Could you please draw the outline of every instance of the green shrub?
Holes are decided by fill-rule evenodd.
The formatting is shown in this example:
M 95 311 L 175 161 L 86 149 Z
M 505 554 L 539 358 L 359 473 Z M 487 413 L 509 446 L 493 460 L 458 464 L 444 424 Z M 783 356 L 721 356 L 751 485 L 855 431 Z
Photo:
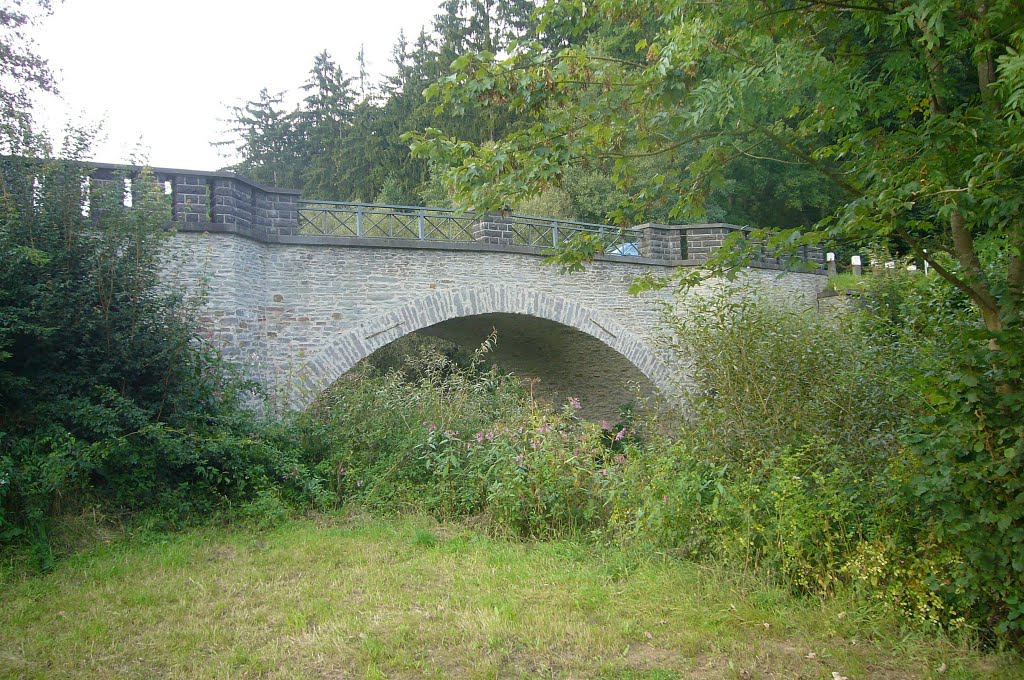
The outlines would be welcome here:
M 610 509 L 609 494 L 625 458 L 623 454 L 613 455 L 604 442 L 601 429 L 592 423 L 577 419 L 569 407 L 561 414 L 535 412 L 532 418 L 515 429 L 506 428 L 485 433 L 481 445 L 493 461 L 488 496 L 492 511 L 500 521 L 522 536 L 543 537 L 586 534 L 604 529 Z
M 290 517 L 290 506 L 285 502 L 277 491 L 271 488 L 259 490 L 253 499 L 243 504 L 239 509 L 238 513 L 239 519 L 258 529 L 269 529 L 281 525 Z
M 485 501 L 488 460 L 469 446 L 472 434 L 501 421 L 516 421 L 525 405 L 525 396 L 517 380 L 481 368 L 483 353 L 478 353 L 467 362 L 425 345 L 422 356 L 408 358 L 412 365 L 395 366 L 384 375 L 376 375 L 368 366 L 341 379 L 319 399 L 309 413 L 299 417 L 297 428 L 305 458 L 342 500 L 355 499 L 364 506 L 390 512 L 415 509 L 443 516 L 465 515 L 482 510 Z
M 693 362 L 696 413 L 672 441 L 654 443 L 632 453 L 615 490 L 611 527 L 617 534 L 690 557 L 718 559 L 763 570 L 798 591 L 824 593 L 851 586 L 923 621 L 960 626 L 966 601 L 957 584 L 929 574 L 951 574 L 965 563 L 959 551 L 936 538 L 936 508 L 923 503 L 911 484 L 924 468 L 906 440 L 919 413 L 928 408 L 927 396 L 912 369 L 926 354 L 935 362 L 946 356 L 939 343 L 903 343 L 908 334 L 895 332 L 883 319 L 907 321 L 912 315 L 879 309 L 877 300 L 910 304 L 892 280 L 865 287 L 863 310 L 835 320 L 763 296 L 748 288 L 688 299 L 692 314 L 672 320 L 683 356 Z
M 690 427 L 716 455 L 751 464 L 764 458 L 761 452 L 786 445 L 800 447 L 814 437 L 843 446 L 850 455 L 870 455 L 879 449 L 893 450 L 898 430 L 919 398 L 900 377 L 901 358 L 886 347 L 870 341 L 851 319 L 825 317 L 815 310 L 774 299 L 750 284 L 705 295 L 690 292 L 680 304 L 686 315 L 669 316 L 668 323 L 674 333 L 680 360 L 692 365 L 695 419 Z
M 804 592 L 832 592 L 847 579 L 842 569 L 864 539 L 887 532 L 888 507 L 877 502 L 893 494 L 884 467 L 870 471 L 836 445 L 813 439 L 802 446 L 762 451 L 764 460 L 755 465 L 715 461 L 690 443 L 678 442 L 664 450 L 639 450 L 630 457 L 615 493 L 611 527 L 621 534 L 688 557 L 720 559 L 767 571 L 796 590 Z
M 906 485 L 924 520 L 920 540 L 939 556 L 941 578 L 927 579 L 934 597 L 950 604 L 942 617 L 959 618 L 981 629 L 1018 640 L 1024 632 L 1024 395 L 1024 333 L 1019 318 L 1006 318 L 1003 332 L 988 333 L 964 296 L 934 276 L 876 276 L 864 297 L 864 326 L 876 337 L 884 338 L 904 355 L 914 357 L 905 365 L 904 376 L 925 398 L 903 439 L 915 457 L 915 465 Z
M 0 542 L 29 542 L 44 568 L 54 563 L 50 537 L 55 519 L 94 502 L 114 512 L 152 510 L 171 525 L 205 520 L 217 512 L 256 500 L 268 488 L 290 504 L 327 504 L 321 482 L 308 470 L 291 438 L 271 440 L 264 425 L 246 407 L 253 387 L 234 373 L 202 338 L 194 318 L 194 305 L 160 284 L 161 250 L 168 236 L 169 206 L 161 188 L 147 172 L 82 189 L 84 168 L 80 163 L 8 157 L 0 160 L 0 341 L 0 475 Z M 124 180 L 132 182 L 132 207 L 124 206 Z

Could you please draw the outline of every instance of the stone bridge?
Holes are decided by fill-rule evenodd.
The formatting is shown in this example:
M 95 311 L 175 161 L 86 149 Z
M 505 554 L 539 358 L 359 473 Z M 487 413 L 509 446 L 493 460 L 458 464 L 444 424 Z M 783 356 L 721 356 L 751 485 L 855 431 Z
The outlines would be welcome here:
M 495 329 L 498 339 L 492 360 L 502 369 L 538 379 L 540 395 L 556 402 L 577 395 L 589 417 L 612 417 L 633 391 L 679 398 L 685 378 L 684 364 L 667 350 L 659 320 L 669 292 L 629 295 L 629 283 L 646 272 L 667 273 L 674 267 L 698 267 L 736 226 L 723 224 L 667 226 L 645 224 L 630 230 L 512 215 L 484 216 L 435 209 L 301 201 L 298 192 L 261 186 L 235 174 L 156 169 L 152 173 L 171 197 L 176 231 L 170 243 L 167 275 L 171 283 L 204 295 L 203 321 L 228 358 L 246 364 L 252 374 L 288 398 L 290 407 L 301 407 L 374 351 L 412 332 L 438 336 L 474 349 Z M 779 295 L 813 304 L 827 277 L 812 273 L 784 273 L 778 260 L 765 259 L 750 269 L 747 276 Z M 605 240 L 607 252 L 579 273 L 565 274 L 543 262 L 542 250 L 582 232 Z M 123 168 L 98 165 L 93 181 L 116 180 Z M 804 257 L 820 263 L 820 251 L 806 251 Z

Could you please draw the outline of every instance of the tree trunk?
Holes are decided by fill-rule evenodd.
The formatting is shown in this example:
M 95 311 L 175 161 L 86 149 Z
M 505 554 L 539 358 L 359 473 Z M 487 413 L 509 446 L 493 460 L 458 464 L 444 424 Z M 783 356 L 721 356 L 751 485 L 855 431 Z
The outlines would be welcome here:
M 1019 313 L 1024 312 L 1021 308 L 1024 304 L 1024 218 L 1018 218 L 1014 227 L 1010 232 L 1007 280 L 1007 286 L 1011 305 L 1015 307 Z
M 1001 331 L 1002 327 L 999 304 L 990 291 L 979 260 L 974 248 L 972 235 L 964 223 L 963 214 L 955 206 L 950 217 L 950 224 L 954 253 L 960 264 L 965 279 L 970 289 L 972 298 L 981 310 L 982 317 L 987 329 L 991 331 Z
M 991 49 L 978 50 L 976 57 L 979 90 L 985 100 L 990 97 L 989 86 L 996 81 L 995 59 Z M 987 0 L 982 0 L 977 4 L 978 22 L 983 22 L 988 11 Z M 983 28 L 982 37 L 986 43 L 992 38 L 991 31 Z

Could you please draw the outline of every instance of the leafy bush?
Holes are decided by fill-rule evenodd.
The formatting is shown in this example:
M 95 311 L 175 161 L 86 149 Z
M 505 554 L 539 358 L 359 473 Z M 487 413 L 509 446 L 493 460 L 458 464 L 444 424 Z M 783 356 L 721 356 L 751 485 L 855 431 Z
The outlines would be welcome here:
M 753 465 L 715 460 L 693 442 L 679 441 L 664 449 L 637 451 L 624 469 L 615 496 L 611 527 L 622 535 L 696 559 L 717 559 L 765 570 L 798 591 L 831 593 L 848 580 L 842 570 L 863 539 L 885 533 L 887 510 L 876 502 L 890 493 L 885 474 L 866 474 L 863 466 L 838 446 L 813 438 L 802 446 L 761 451 L 764 459 Z
M 694 313 L 674 323 L 682 354 L 694 363 L 696 415 L 665 455 L 649 451 L 632 459 L 613 513 L 613 525 L 621 532 L 698 556 L 718 556 L 764 568 L 801 590 L 827 591 L 846 583 L 918 620 L 948 626 L 966 626 L 1014 639 L 1024 628 L 1024 490 L 1020 465 L 1024 451 L 1024 405 L 1021 378 L 1024 373 L 1024 335 L 1012 319 L 1001 333 L 986 333 L 966 299 L 932 275 L 893 273 L 865 278 L 860 287 L 859 310 L 832 321 L 745 292 L 690 299 Z
M 412 365 L 375 375 L 369 365 L 342 378 L 320 398 L 308 413 L 298 416 L 294 428 L 307 461 L 342 499 L 356 499 L 368 507 L 394 512 L 413 508 L 446 516 L 467 514 L 483 509 L 484 487 L 479 480 L 485 475 L 487 461 L 467 446 L 467 437 L 499 421 L 515 421 L 525 401 L 519 381 L 492 371 L 481 370 L 483 351 L 465 363 L 424 344 L 424 355 L 408 358 Z
M 610 494 L 625 458 L 624 453 L 612 454 L 599 426 L 576 418 L 571 401 L 560 415 L 535 409 L 530 419 L 515 429 L 506 428 L 485 433 L 480 444 L 494 461 L 489 482 L 491 510 L 501 522 L 522 536 L 543 537 L 570 535 L 584 535 L 605 528 L 610 508 Z
M 754 464 L 764 459 L 763 450 L 789 445 L 800 447 L 813 438 L 842 445 L 849 455 L 873 456 L 879 449 L 893 451 L 899 426 L 919 399 L 900 376 L 901 358 L 886 345 L 875 343 L 857 326 L 854 319 L 826 317 L 811 309 L 776 300 L 750 283 L 708 294 L 689 292 L 678 307 L 687 310 L 685 315 L 669 315 L 668 324 L 673 331 L 680 360 L 692 366 L 694 419 L 691 428 L 712 451 L 730 461 Z
M 944 557 L 943 579 L 932 577 L 930 586 L 936 597 L 955 604 L 957 615 L 982 629 L 1018 639 L 1024 631 L 1024 469 L 1024 335 L 1018 319 L 1006 319 L 1006 327 L 999 333 L 986 332 L 964 296 L 935 277 L 901 275 L 877 278 L 865 296 L 864 326 L 876 337 L 883 337 L 903 354 L 914 358 L 904 368 L 905 379 L 915 384 L 925 400 L 903 439 L 915 455 L 915 466 L 906 484 L 926 520 L 920 541 Z
M 449 518 L 485 512 L 496 522 L 522 536 L 545 537 L 601 531 L 607 522 L 610 489 L 624 460 L 623 444 L 635 441 L 624 426 L 613 432 L 577 418 L 578 400 L 571 400 L 561 413 L 549 412 L 532 401 L 516 379 L 480 369 L 487 345 L 464 365 L 444 353 L 430 350 L 418 358 L 406 356 L 413 365 L 376 376 L 369 366 L 341 380 L 322 397 L 311 412 L 298 419 L 304 450 L 322 478 L 331 479 L 339 496 L 382 511 L 418 510 Z
M 86 186 L 82 163 L 8 157 L 0 161 L 0 352 L 0 542 L 29 541 L 44 568 L 54 561 L 49 538 L 54 518 L 86 502 L 99 502 L 116 511 L 156 508 L 172 523 L 194 521 L 235 503 L 251 501 L 268 488 L 293 502 L 325 502 L 317 480 L 306 470 L 293 444 L 268 440 L 255 416 L 243 407 L 251 388 L 223 364 L 217 352 L 202 341 L 189 304 L 179 294 L 160 285 L 161 247 L 168 235 L 169 206 L 161 188 L 147 173 Z M 125 205 L 125 180 L 132 188 L 131 207 Z
M 953 515 L 921 489 L 931 463 L 914 443 L 921 439 L 920 418 L 935 419 L 929 382 L 918 370 L 921 366 L 949 367 L 954 354 L 948 335 L 923 315 L 943 313 L 950 319 L 948 329 L 963 329 L 963 309 L 953 295 L 921 278 L 883 277 L 863 283 L 862 309 L 833 320 L 742 289 L 688 299 L 689 317 L 672 320 L 680 351 L 693 365 L 695 414 L 674 440 L 652 444 L 631 456 L 615 495 L 611 526 L 617 533 L 692 557 L 719 559 L 764 570 L 799 591 L 823 593 L 850 586 L 919 620 L 944 625 L 992 625 L 978 616 L 980 600 L 992 601 L 962 576 L 989 569 L 971 564 L 963 547 L 949 540 Z M 998 551 L 989 534 L 973 534 L 978 544 Z

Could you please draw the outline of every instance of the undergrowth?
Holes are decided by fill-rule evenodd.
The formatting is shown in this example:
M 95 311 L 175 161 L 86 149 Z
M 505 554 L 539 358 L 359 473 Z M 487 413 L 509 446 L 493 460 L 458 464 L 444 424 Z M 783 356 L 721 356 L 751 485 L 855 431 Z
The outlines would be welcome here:
M 926 276 L 893 275 L 860 285 L 862 310 L 831 319 L 741 287 L 696 294 L 676 306 L 687 314 L 667 318 L 680 362 L 691 369 L 690 417 L 667 424 L 654 412 L 625 413 L 616 424 L 583 420 L 579 397 L 555 406 L 538 404 L 516 378 L 485 366 L 493 336 L 474 354 L 418 342 L 410 354 L 390 350 L 338 381 L 305 412 L 260 418 L 246 407 L 253 386 L 236 374 L 202 338 L 187 302 L 158 286 L 158 259 L 166 214 L 164 198 L 142 177 L 134 211 L 98 190 L 95 218 L 82 216 L 80 177 L 62 165 L 46 170 L 36 204 L 15 197 L 32 197 L 33 168 L 5 167 L 5 182 L 20 189 L 4 198 L 0 242 L 7 267 L 0 277 L 5 325 L 0 333 L 0 545 L 31 550 L 44 570 L 77 543 L 65 529 L 89 511 L 157 531 L 217 520 L 239 521 L 266 530 L 301 512 L 350 506 L 382 513 L 428 513 L 442 520 L 468 518 L 496 533 L 530 539 L 571 537 L 697 560 L 740 565 L 796 593 L 827 597 L 846 591 L 890 608 L 915 624 L 981 633 L 988 640 L 1016 642 L 1024 620 L 1024 494 L 1020 489 L 1024 412 L 1020 397 L 1020 333 L 1011 329 L 993 340 L 978 332 L 965 302 Z

